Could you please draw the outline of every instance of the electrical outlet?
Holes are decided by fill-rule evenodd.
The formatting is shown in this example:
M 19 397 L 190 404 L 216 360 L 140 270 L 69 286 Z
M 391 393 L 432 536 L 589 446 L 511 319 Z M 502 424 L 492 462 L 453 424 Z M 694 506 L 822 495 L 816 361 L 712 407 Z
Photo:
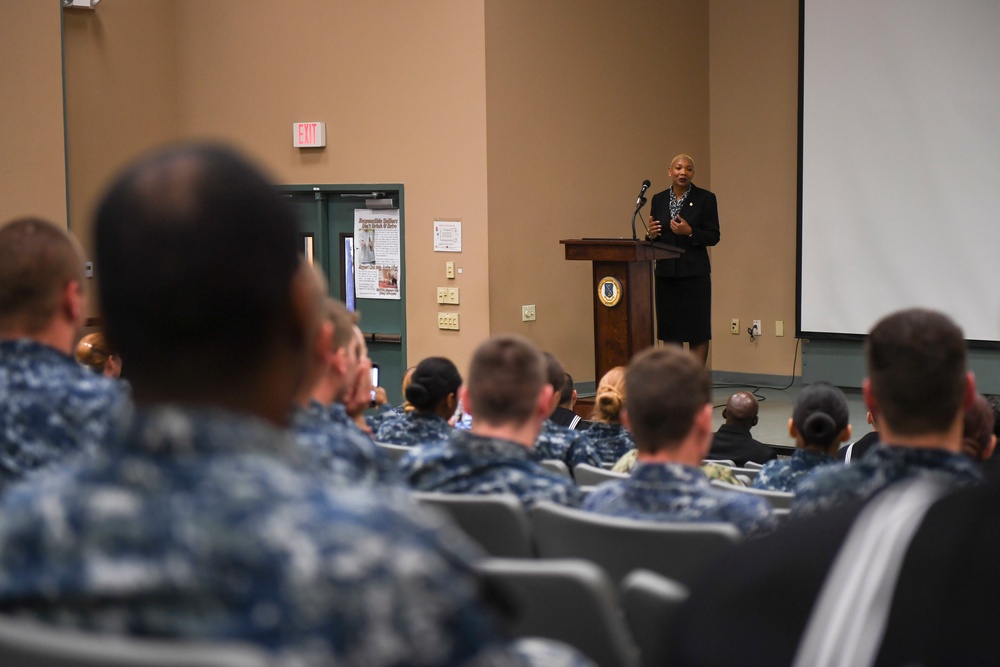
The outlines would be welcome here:
M 740 320 L 737 318 L 731 318 L 731 325 L 730 330 L 731 334 L 738 335 L 740 332 L 739 324 Z
M 761 336 L 761 320 L 752 320 L 753 335 L 757 336 Z
M 535 305 L 522 305 L 522 322 L 535 321 L 536 317 Z
M 782 320 L 777 320 L 775 323 L 775 333 L 776 337 L 784 337 L 784 324 Z
M 459 313 L 454 313 L 438 312 L 438 328 L 444 330 L 459 330 Z
M 459 305 L 459 288 L 455 287 L 447 287 L 446 290 L 446 300 L 444 303 L 455 305 Z
M 446 261 L 446 278 L 451 279 L 455 279 L 455 265 L 454 261 Z
M 448 303 L 448 288 L 444 287 L 437 287 L 437 304 L 444 304 Z

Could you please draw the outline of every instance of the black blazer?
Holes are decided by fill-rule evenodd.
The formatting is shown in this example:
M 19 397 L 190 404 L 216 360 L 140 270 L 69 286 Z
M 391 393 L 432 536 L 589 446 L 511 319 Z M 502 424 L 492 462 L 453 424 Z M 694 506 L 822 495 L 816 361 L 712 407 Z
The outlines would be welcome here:
M 711 273 L 710 262 L 707 247 L 716 245 L 720 239 L 720 231 L 717 200 L 713 192 L 698 187 L 692 183 L 690 192 L 679 215 L 692 226 L 692 237 L 675 235 L 670 229 L 669 190 L 662 191 L 653 196 L 650 212 L 650 217 L 661 222 L 662 226 L 661 235 L 655 240 L 685 249 L 685 253 L 674 259 L 657 261 L 655 275 L 667 277 L 681 277 L 707 275 Z

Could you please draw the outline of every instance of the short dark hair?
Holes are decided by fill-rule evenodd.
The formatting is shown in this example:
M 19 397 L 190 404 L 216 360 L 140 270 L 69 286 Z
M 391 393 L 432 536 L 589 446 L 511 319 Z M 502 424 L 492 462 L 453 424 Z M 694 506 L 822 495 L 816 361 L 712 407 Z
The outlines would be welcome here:
M 462 383 L 462 378 L 456 366 L 449 359 L 442 357 L 430 357 L 421 361 L 416 368 L 405 391 L 406 401 L 412 405 L 420 412 L 428 412 L 434 410 L 442 400 L 446 399 L 451 394 L 457 392 Z
M 669 346 L 644 350 L 633 358 L 626 369 L 625 387 L 628 398 L 627 410 L 633 436 L 639 451 L 650 453 L 677 446 L 689 432 L 699 411 L 711 401 L 711 382 L 707 373 L 695 357 L 682 349 Z
M 257 375 L 261 359 L 282 345 L 302 345 L 306 337 L 293 314 L 291 291 L 299 266 L 299 230 L 295 213 L 263 174 L 231 150 L 214 145 L 188 144 L 161 150 L 139 160 L 120 175 L 100 201 L 95 220 L 96 258 L 101 271 L 99 292 L 109 342 L 128 360 L 133 384 L 174 388 L 196 381 L 206 388 L 227 387 Z
M 866 345 L 870 388 L 878 404 L 879 420 L 896 433 L 907 436 L 944 432 L 952 425 L 962 405 L 966 387 L 966 346 L 962 330 L 948 317 L 938 312 L 924 309 L 909 309 L 892 314 L 879 321 L 869 333 Z
M 572 399 L 574 388 L 574 379 L 570 373 L 566 372 L 564 382 L 559 391 L 560 400 L 558 405 L 563 406 L 568 405 Z
M 994 434 L 995 420 L 993 407 L 985 396 L 977 394 L 972 405 L 965 410 L 963 421 L 963 432 L 962 451 L 975 461 L 983 461 L 991 439 Z
M 805 445 L 817 446 L 825 449 L 834 443 L 837 437 L 849 424 L 849 409 L 845 395 L 839 388 L 826 382 L 817 382 L 802 389 L 794 401 L 792 420 Z
M 67 233 L 53 224 L 41 219 L 28 217 L 13 220 L 0 227 L 0 334 L 17 329 L 30 334 L 39 333 L 51 322 L 57 311 L 61 292 L 72 280 L 83 281 L 82 261 L 77 247 Z
M 548 352 L 543 353 L 545 363 L 546 383 L 552 386 L 554 392 L 560 392 L 565 381 L 565 370 L 562 364 L 555 356 Z
M 545 372 L 545 359 L 535 345 L 527 339 L 519 336 L 507 335 L 492 337 L 478 347 L 473 356 L 467 379 L 467 389 L 472 405 L 474 419 L 490 424 L 523 424 L 529 420 L 536 406 L 539 394 L 547 380 Z

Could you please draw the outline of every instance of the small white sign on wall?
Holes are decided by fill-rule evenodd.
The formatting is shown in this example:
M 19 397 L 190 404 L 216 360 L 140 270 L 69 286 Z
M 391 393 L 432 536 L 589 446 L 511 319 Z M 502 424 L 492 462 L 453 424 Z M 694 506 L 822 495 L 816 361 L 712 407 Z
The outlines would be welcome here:
M 462 239 L 461 226 L 462 224 L 460 220 L 441 220 L 435 219 L 434 224 L 434 251 L 439 252 L 462 252 Z

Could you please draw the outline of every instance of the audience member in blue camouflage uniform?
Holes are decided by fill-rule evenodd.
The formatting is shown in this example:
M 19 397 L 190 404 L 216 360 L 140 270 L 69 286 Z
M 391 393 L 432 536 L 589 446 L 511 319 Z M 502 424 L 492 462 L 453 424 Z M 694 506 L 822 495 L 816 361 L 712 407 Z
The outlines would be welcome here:
M 868 375 L 862 386 L 866 407 L 877 417 L 881 444 L 860 460 L 848 466 L 821 466 L 797 484 L 792 516 L 803 516 L 848 503 L 866 500 L 890 485 L 920 475 L 931 475 L 954 487 L 978 483 L 981 478 L 979 466 L 962 452 L 963 411 L 972 405 L 976 393 L 974 379 L 966 367 L 966 346 L 961 329 L 942 313 L 913 308 L 884 317 L 870 332 L 866 342 Z
M 460 390 L 461 402 L 473 418 L 471 431 L 455 430 L 448 441 L 416 448 L 400 459 L 399 468 L 406 480 L 415 490 L 473 494 L 513 493 L 528 505 L 544 500 L 576 506 L 583 496 L 570 479 L 547 470 L 539 464 L 533 446 L 544 419 L 552 410 L 552 386 L 546 382 L 544 358 L 530 341 L 516 336 L 500 336 L 487 340 L 474 353 L 467 382 Z
M 763 466 L 753 483 L 753 488 L 786 492 L 795 492 L 797 483 L 819 466 L 837 463 L 836 454 L 841 443 L 845 442 L 851 437 L 851 426 L 849 422 L 849 410 L 846 398 L 840 389 L 826 382 L 820 382 L 808 386 L 799 393 L 794 402 L 792 417 L 789 421 L 789 431 L 797 446 L 791 458 L 772 460 Z
M 625 368 L 620 365 L 609 370 L 601 379 L 597 388 L 594 408 L 591 418 L 593 425 L 578 436 L 582 447 L 588 445 L 597 453 L 603 464 L 614 464 L 625 454 L 635 447 L 631 434 L 621 423 L 621 412 L 625 405 Z
M 539 460 L 549 459 L 562 460 L 572 470 L 581 463 L 586 463 L 597 467 L 601 467 L 601 458 L 589 443 L 579 442 L 578 438 L 582 431 L 573 430 L 555 423 L 550 418 L 557 408 L 560 400 L 560 390 L 564 386 L 566 373 L 561 363 L 551 353 L 544 353 L 546 382 L 552 387 L 551 405 L 535 443 L 535 450 Z
M 324 320 L 314 345 L 313 375 L 307 380 L 292 412 L 292 428 L 296 440 L 307 452 L 314 465 L 328 473 L 334 480 L 348 483 L 373 484 L 394 478 L 394 472 L 370 438 L 357 427 L 347 414 L 343 401 L 350 387 L 354 385 L 357 375 L 363 371 L 360 351 L 355 333 L 355 319 L 342 302 L 327 298 L 324 305 Z M 322 279 L 312 272 L 317 289 L 325 291 Z
M 405 401 L 397 406 L 393 407 L 386 402 L 376 407 L 376 414 L 366 417 L 366 419 L 369 429 L 372 433 L 376 433 L 381 424 L 387 421 L 399 419 L 409 411 L 412 411 L 412 407 Z M 403 376 L 401 390 L 405 398 L 405 393 L 416 367 L 415 366 L 407 368 Z
M 447 421 L 455 412 L 458 402 L 458 393 L 463 381 L 458 370 L 450 360 L 442 357 L 429 357 L 418 364 L 405 391 L 407 402 L 415 408 L 399 419 L 384 421 L 375 433 L 375 441 L 406 446 L 427 445 L 447 440 L 454 430 Z
M 767 502 L 755 496 L 713 487 L 699 467 L 711 444 L 712 434 L 711 383 L 705 370 L 695 357 L 678 347 L 649 348 L 633 358 L 626 372 L 626 391 L 629 405 L 622 417 L 637 443 L 638 462 L 629 479 L 601 484 L 584 500 L 583 509 L 624 518 L 673 522 L 732 522 L 745 536 L 773 530 L 777 523 Z
M 337 489 L 312 471 L 284 429 L 291 401 L 309 372 L 311 346 L 320 329 L 322 296 L 298 259 L 298 218 L 260 175 L 232 153 L 213 147 L 181 146 L 155 154 L 124 173 L 99 206 L 96 223 L 96 258 L 103 271 L 100 289 L 107 334 L 128 361 L 136 410 L 127 425 L 98 456 L 13 488 L 0 505 L 0 607 L 6 612 L 36 617 L 58 624 L 146 636 L 249 641 L 273 653 L 281 664 L 375 666 L 460 664 L 491 654 L 508 665 L 516 657 L 503 642 L 468 561 L 479 553 L 435 518 L 364 488 Z
M 107 436 L 125 399 L 119 385 L 82 367 L 70 356 L 85 313 L 82 262 L 77 247 L 67 234 L 50 223 L 36 219 L 18 219 L 0 227 L 0 491 L 33 472 L 95 450 Z

